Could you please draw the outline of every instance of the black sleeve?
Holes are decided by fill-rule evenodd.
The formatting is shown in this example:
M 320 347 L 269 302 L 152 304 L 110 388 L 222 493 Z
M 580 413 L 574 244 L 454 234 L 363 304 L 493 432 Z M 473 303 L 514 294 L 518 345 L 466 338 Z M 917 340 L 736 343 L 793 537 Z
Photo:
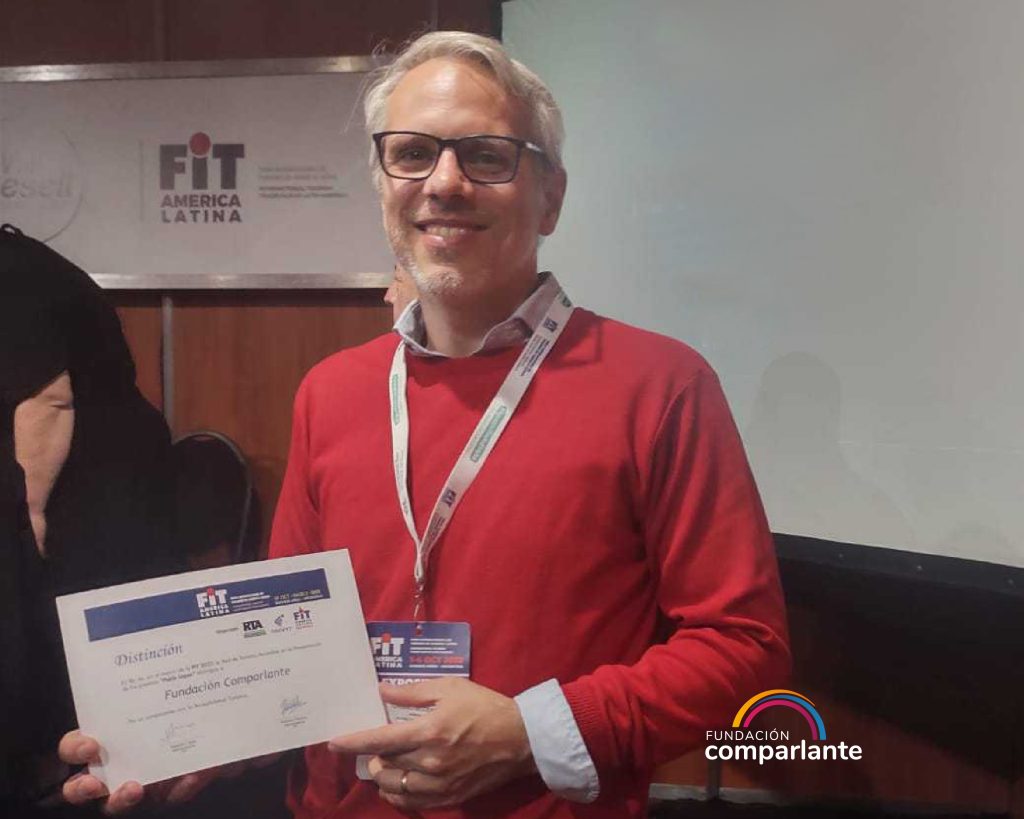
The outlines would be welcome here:
M 101 399 L 135 392 L 135 367 L 115 309 L 106 299 L 101 289 L 85 272 L 45 244 L 4 225 L 0 230 L 0 397 L 16 403 L 33 394 L 64 370 L 71 372 L 76 400 L 95 394 Z
M 57 313 L 54 295 L 46 285 L 46 276 L 36 275 L 30 252 L 22 241 L 12 238 L 4 231 L 0 231 L 0 395 L 7 405 L 15 405 L 36 392 L 68 367 L 68 348 L 66 331 Z

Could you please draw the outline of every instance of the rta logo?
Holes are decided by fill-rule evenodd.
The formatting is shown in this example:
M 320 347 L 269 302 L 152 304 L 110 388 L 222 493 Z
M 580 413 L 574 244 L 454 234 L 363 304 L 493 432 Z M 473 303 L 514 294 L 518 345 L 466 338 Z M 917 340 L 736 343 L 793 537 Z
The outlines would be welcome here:
M 240 143 L 230 143 L 214 144 L 205 132 L 197 132 L 192 135 L 187 144 L 160 144 L 160 189 L 173 192 L 178 176 L 186 174 L 188 163 L 190 166 L 191 190 L 204 191 L 209 189 L 210 157 L 219 164 L 219 186 L 221 190 L 234 190 L 237 186 L 237 161 L 245 157 L 245 145 Z M 191 163 L 185 162 L 191 157 Z
M 260 620 L 252 620 L 243 622 L 243 631 L 246 632 L 258 631 L 264 629 Z
M 210 617 L 229 613 L 229 606 L 227 600 L 227 591 L 224 589 L 215 589 L 211 587 L 196 594 L 196 599 L 201 617 Z
M 388 633 L 385 633 L 379 637 L 371 637 L 371 645 L 374 654 L 383 657 L 399 657 L 405 642 L 405 638 L 398 637 L 394 637 Z

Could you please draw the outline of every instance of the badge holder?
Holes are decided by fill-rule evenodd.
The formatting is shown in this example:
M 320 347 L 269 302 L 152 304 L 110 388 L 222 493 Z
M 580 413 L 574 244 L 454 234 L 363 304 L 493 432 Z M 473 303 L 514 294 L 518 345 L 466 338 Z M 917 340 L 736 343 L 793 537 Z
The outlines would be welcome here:
M 471 665 L 471 639 L 469 622 L 456 622 L 379 621 L 366 624 L 379 682 L 395 685 L 403 685 L 451 676 L 469 678 Z M 428 712 L 430 707 L 410 707 L 385 704 L 390 723 L 410 721 Z M 370 756 L 362 755 L 357 757 L 356 772 L 359 779 L 371 779 L 367 767 Z

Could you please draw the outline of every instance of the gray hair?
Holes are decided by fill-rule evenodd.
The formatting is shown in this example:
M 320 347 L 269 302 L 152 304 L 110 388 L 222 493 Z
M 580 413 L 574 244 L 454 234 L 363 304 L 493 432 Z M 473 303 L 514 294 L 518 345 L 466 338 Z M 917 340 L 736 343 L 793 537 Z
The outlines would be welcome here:
M 368 134 L 384 130 L 387 101 L 397 85 L 410 70 L 431 59 L 444 58 L 467 60 L 483 67 L 493 76 L 504 92 L 523 103 L 528 113 L 530 134 L 524 135 L 542 148 L 553 167 L 562 169 L 562 151 L 564 132 L 561 112 L 550 91 L 536 74 L 509 55 L 502 44 L 491 38 L 462 31 L 429 32 L 410 42 L 392 63 L 380 69 L 367 88 L 364 100 L 365 121 Z M 371 144 L 370 160 L 375 182 L 379 182 L 381 173 L 374 149 Z

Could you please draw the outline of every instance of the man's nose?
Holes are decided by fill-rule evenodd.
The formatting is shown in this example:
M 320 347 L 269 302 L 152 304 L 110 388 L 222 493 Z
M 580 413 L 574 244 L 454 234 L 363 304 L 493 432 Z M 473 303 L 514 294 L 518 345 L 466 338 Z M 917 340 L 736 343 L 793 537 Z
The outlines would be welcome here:
M 463 195 L 473 185 L 465 176 L 459 164 L 454 148 L 447 145 L 442 151 L 433 172 L 425 181 L 425 193 L 440 196 Z

